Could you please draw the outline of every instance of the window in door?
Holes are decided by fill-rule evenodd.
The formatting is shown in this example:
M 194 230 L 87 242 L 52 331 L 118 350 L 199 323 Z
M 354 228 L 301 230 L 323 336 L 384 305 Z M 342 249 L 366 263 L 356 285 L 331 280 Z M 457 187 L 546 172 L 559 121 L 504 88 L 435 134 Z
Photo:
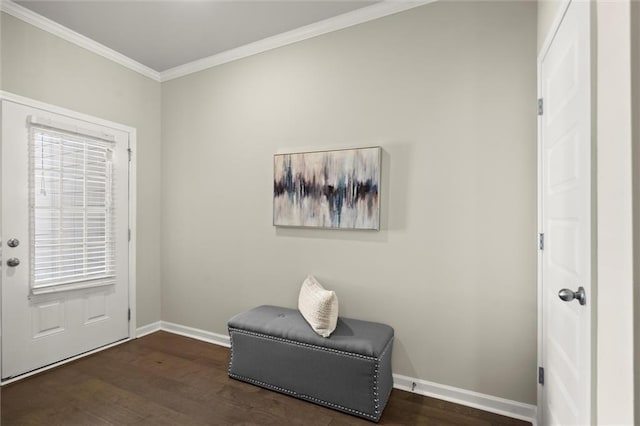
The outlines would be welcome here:
M 109 285 L 115 283 L 115 267 L 113 197 L 114 189 L 112 155 L 113 139 L 107 136 L 100 138 L 37 124 L 33 118 L 30 133 L 30 221 L 31 251 L 31 292 L 37 294 L 79 288 Z

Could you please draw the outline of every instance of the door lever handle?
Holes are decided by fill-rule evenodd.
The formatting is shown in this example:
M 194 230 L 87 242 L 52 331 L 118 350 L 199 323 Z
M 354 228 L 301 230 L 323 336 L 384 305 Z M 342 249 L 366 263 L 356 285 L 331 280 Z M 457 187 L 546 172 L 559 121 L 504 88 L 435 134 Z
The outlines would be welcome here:
M 15 258 L 9 258 L 7 261 L 7 265 L 10 267 L 15 267 L 19 265 L 20 264 L 20 260 L 19 259 L 14 257 Z
M 580 305 L 586 305 L 586 294 L 584 289 L 581 285 L 576 292 L 569 289 L 561 289 L 558 294 L 559 298 L 564 301 L 567 302 L 573 301 L 574 299 L 579 301 Z

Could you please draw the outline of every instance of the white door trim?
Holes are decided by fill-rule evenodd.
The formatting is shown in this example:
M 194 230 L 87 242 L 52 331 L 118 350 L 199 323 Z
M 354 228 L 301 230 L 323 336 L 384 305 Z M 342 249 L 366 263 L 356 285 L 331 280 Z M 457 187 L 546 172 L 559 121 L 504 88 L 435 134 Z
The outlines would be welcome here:
M 633 242 L 633 177 L 634 157 L 632 135 L 632 90 L 631 57 L 632 51 L 631 0 L 621 0 L 613 2 L 598 0 L 596 4 L 598 25 L 597 38 L 598 57 L 597 70 L 597 91 L 598 107 L 597 112 L 598 192 L 597 211 L 598 219 L 597 234 L 598 246 L 597 269 L 599 287 L 598 291 L 597 404 L 597 424 L 608 425 L 638 424 L 638 418 L 634 419 L 634 329 L 633 307 L 634 288 L 633 265 L 634 261 Z
M 31 107 L 46 110 L 61 115 L 67 116 L 74 119 L 80 120 L 130 133 L 135 133 L 136 129 L 132 127 L 76 111 L 62 107 L 15 94 L 5 91 L 0 91 L 0 100 L 5 100 Z
M 75 111 L 0 90 L 0 101 L 5 100 L 30 107 L 46 110 L 57 114 L 126 132 L 129 136 L 129 147 L 133 153 L 129 166 L 129 227 L 131 231 L 131 237 L 129 245 L 129 269 L 128 273 L 129 291 L 129 307 L 131 311 L 131 317 L 129 323 L 129 338 L 118 343 L 130 340 L 136 337 L 136 217 L 136 200 L 137 190 L 136 173 L 137 133 L 135 128 Z M 108 345 L 104 347 L 52 365 L 21 376 L 15 379 L 3 382 L 2 385 L 73 360 L 107 348 L 114 345 Z M 2 359 L 2 343 L 0 338 L 0 364 Z M 0 285 L 0 298 L 2 297 Z

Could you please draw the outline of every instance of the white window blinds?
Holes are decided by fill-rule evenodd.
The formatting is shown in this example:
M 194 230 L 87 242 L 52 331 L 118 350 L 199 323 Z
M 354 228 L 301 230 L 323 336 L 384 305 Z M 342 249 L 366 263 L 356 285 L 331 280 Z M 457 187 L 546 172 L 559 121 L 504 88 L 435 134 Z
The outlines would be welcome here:
M 100 138 L 42 125 L 33 119 L 30 131 L 30 188 L 31 280 L 31 291 L 35 294 L 112 284 L 115 283 L 115 272 L 113 184 L 112 142 Z

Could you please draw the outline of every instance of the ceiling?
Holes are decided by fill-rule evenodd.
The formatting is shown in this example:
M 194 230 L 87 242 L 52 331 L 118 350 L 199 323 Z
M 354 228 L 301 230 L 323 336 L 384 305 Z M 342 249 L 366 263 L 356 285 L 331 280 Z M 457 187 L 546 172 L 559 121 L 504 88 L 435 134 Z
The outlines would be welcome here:
M 86 0 L 65 1 L 53 0 L 40 1 L 29 0 L 14 2 L 89 38 L 154 70 L 160 72 L 204 58 L 210 57 L 236 48 L 377 3 L 373 0 L 339 1 L 325 0 L 286 0 L 282 1 L 210 0 L 139 0 L 135 1 L 119 0 L 104 1 Z

